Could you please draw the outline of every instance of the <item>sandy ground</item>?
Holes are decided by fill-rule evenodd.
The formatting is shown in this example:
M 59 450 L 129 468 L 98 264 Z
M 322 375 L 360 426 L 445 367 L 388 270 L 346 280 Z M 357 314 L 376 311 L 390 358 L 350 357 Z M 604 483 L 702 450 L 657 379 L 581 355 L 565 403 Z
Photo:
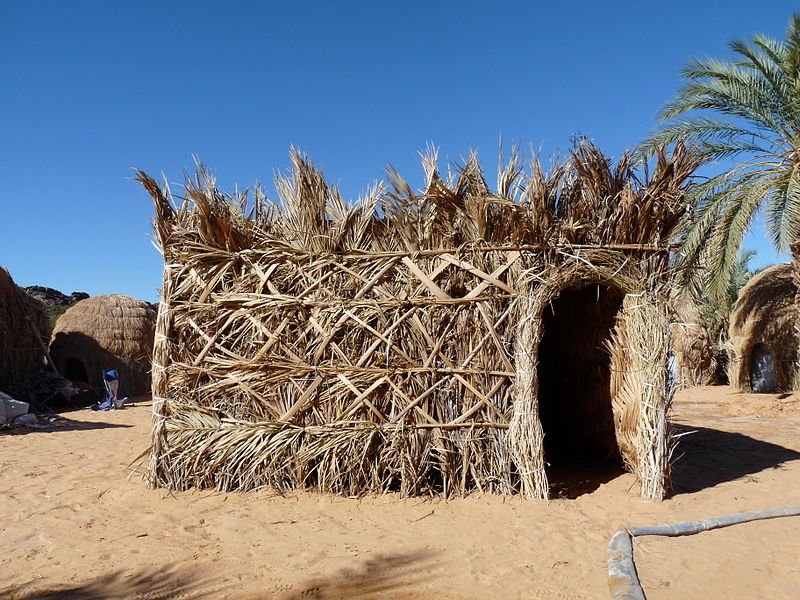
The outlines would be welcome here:
M 299 492 L 282 497 L 270 493 L 226 494 L 203 491 L 174 494 L 146 488 L 137 477 L 128 478 L 128 466 L 147 444 L 150 409 L 148 404 L 109 413 L 69 412 L 65 426 L 46 430 L 17 430 L 0 434 L 0 598 L 352 598 L 538 598 L 561 599 L 608 598 L 605 548 L 612 533 L 621 526 L 677 522 L 743 511 L 800 504 L 800 401 L 793 397 L 741 395 L 720 387 L 683 391 L 676 400 L 675 420 L 685 432 L 674 473 L 675 495 L 663 503 L 642 501 L 632 475 L 591 474 L 572 490 L 576 498 L 546 502 L 477 494 L 457 500 L 402 499 L 395 495 L 351 499 Z M 636 542 L 636 563 L 649 598 L 796 598 L 800 592 L 800 517 L 744 525 L 684 538 L 645 538 Z

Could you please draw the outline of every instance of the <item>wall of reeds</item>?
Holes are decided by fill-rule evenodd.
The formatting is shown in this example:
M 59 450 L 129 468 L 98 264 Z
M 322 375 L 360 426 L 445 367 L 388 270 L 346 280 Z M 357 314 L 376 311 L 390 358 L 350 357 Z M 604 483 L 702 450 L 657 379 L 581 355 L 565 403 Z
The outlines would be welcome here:
M 0 390 L 10 385 L 21 383 L 37 372 L 43 369 L 45 365 L 44 345 L 49 337 L 49 320 L 45 306 L 16 285 L 6 269 L 0 267 Z
M 562 163 L 546 173 L 535 159 L 526 172 L 515 153 L 499 170 L 495 192 L 490 190 L 474 156 L 447 177 L 440 176 L 433 154 L 423 160 L 428 185 L 418 194 L 396 173 L 357 202 L 347 204 L 301 153 L 292 152 L 293 171 L 276 182 L 281 205 L 270 204 L 260 190 L 231 196 L 219 192 L 210 174 L 200 167 L 179 198 L 141 171 L 137 177 L 154 199 L 156 234 L 166 260 L 153 364 L 154 425 L 148 482 L 173 489 L 195 487 L 228 490 L 313 488 L 348 495 L 396 490 L 405 495 L 436 494 L 451 496 L 477 490 L 547 498 L 548 487 L 537 393 L 537 360 L 543 311 L 562 291 L 594 284 L 659 300 L 670 283 L 668 240 L 684 216 L 683 188 L 697 161 L 680 146 L 670 157 L 660 153 L 649 175 L 639 176 L 625 155 L 615 165 L 585 141 Z M 614 367 L 642 380 L 643 393 L 627 400 L 638 407 L 634 448 L 625 459 L 643 482 L 642 495 L 661 499 L 668 488 L 669 431 L 658 419 L 667 412 L 671 396 L 661 382 L 667 347 L 647 340 L 637 323 L 629 337 L 649 350 L 649 368 L 617 360 Z M 650 315 L 651 338 L 658 339 L 668 325 L 664 312 Z

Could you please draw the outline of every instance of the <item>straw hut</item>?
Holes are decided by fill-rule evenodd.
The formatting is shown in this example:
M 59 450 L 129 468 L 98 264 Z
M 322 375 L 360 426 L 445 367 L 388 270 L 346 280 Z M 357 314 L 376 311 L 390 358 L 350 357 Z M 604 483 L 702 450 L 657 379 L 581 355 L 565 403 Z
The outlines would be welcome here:
M 0 389 L 4 389 L 8 386 L 21 383 L 40 370 L 45 366 L 44 340 L 49 338 L 49 320 L 45 306 L 16 285 L 6 269 L 0 267 Z
M 549 464 L 580 454 L 620 461 L 638 476 L 644 498 L 663 498 L 669 488 L 671 439 L 667 414 L 673 393 L 665 376 L 670 339 L 664 290 L 671 285 L 668 242 L 685 212 L 684 186 L 697 160 L 679 146 L 670 157 L 661 152 L 648 176 L 638 180 L 627 155 L 614 164 L 590 143 L 580 142 L 567 160 L 546 173 L 535 158 L 527 173 L 515 154 L 500 168 L 496 191 L 491 191 L 474 155 L 444 180 L 437 171 L 435 155 L 425 156 L 426 189 L 418 194 L 395 172 L 358 202 L 347 204 L 302 154 L 292 152 L 292 171 L 276 180 L 281 206 L 270 205 L 258 189 L 249 203 L 245 193 L 227 196 L 203 168 L 186 181 L 180 202 L 143 171 L 137 177 L 154 199 L 156 235 L 165 259 L 154 356 L 153 389 L 155 415 L 148 478 L 152 486 L 230 490 L 309 487 L 346 496 L 397 490 L 404 495 L 435 494 L 450 496 L 476 490 L 548 498 Z
M 730 325 L 730 354 L 729 375 L 731 384 L 744 391 L 769 392 L 790 392 L 798 388 L 798 373 L 797 300 L 798 286 L 795 277 L 796 264 L 784 263 L 767 268 L 752 277 L 741 290 L 731 316 Z
M 716 365 L 711 337 L 697 306 L 693 301 L 687 298 L 681 298 L 674 304 L 673 320 L 670 327 L 672 339 L 672 349 L 675 360 L 675 385 L 679 389 L 716 384 Z
M 153 344 L 156 313 L 147 303 L 123 295 L 112 294 L 92 297 L 82 300 L 71 307 L 59 318 L 55 326 L 50 346 L 50 353 L 58 371 L 70 381 L 86 383 L 94 388 L 102 389 L 102 371 L 116 368 L 120 377 L 120 394 L 130 396 L 148 393 L 151 385 L 150 362 Z

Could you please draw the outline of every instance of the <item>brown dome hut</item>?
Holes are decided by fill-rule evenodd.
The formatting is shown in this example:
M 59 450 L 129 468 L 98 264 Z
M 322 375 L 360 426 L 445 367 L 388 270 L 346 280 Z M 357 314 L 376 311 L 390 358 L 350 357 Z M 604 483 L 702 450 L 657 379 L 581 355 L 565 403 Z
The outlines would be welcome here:
M 0 388 L 23 382 L 35 373 L 41 370 L 45 364 L 44 340 L 48 339 L 50 329 L 47 311 L 43 303 L 30 296 L 21 288 L 16 285 L 6 269 L 0 267 Z
M 794 275 L 794 268 L 791 262 L 768 267 L 753 277 L 741 290 L 731 316 L 730 327 L 730 359 L 729 374 L 730 384 L 744 391 L 769 392 L 788 392 L 797 388 L 798 370 L 797 366 L 798 342 L 795 326 L 797 322 L 797 296 L 798 288 Z
M 116 368 L 120 377 L 120 394 L 130 396 L 148 393 L 150 388 L 150 369 L 156 313 L 147 303 L 123 295 L 112 294 L 92 297 L 79 302 L 67 310 L 58 320 L 55 326 L 50 346 L 51 355 L 58 370 L 66 378 L 74 382 L 84 382 L 96 388 L 102 387 L 102 371 Z

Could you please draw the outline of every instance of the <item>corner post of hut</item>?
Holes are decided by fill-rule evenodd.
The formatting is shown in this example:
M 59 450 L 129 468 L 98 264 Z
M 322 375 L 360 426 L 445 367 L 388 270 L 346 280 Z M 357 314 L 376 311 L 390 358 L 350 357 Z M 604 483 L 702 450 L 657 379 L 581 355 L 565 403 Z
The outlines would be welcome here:
M 669 316 L 666 304 L 657 294 L 645 292 L 638 294 L 628 294 L 622 303 L 629 346 L 629 368 L 641 382 L 639 402 L 639 414 L 636 441 L 637 464 L 635 471 L 640 481 L 642 498 L 661 500 L 669 493 L 673 439 L 669 418 L 674 390 L 674 383 L 669 375 L 668 359 L 670 344 Z
M 518 319 L 515 351 L 516 373 L 513 396 L 513 412 L 508 433 L 509 450 L 514 458 L 519 472 L 521 493 L 529 497 L 548 499 L 548 481 L 545 469 L 544 448 L 544 432 L 539 416 L 537 363 L 538 341 L 541 337 L 541 320 L 542 306 L 533 295 L 531 283 L 523 276 L 519 280 Z

